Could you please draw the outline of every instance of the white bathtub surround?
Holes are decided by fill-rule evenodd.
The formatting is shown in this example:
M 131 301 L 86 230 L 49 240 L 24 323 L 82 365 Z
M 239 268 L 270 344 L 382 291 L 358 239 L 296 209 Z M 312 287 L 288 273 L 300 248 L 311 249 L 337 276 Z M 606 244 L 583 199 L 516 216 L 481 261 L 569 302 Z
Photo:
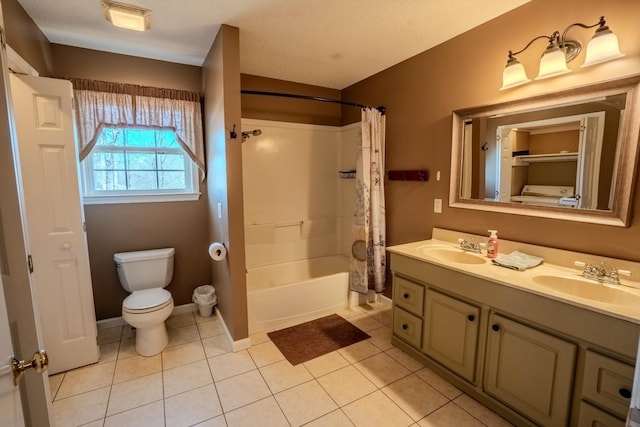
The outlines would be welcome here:
M 245 218 L 245 248 L 247 269 L 248 317 L 250 334 L 272 330 L 334 313 L 350 306 L 350 297 L 348 289 L 348 258 L 351 252 L 351 225 L 355 187 L 355 179 L 340 179 L 339 170 L 355 169 L 356 142 L 360 140 L 360 124 L 350 125 L 343 128 L 248 119 L 242 119 L 243 129 L 261 129 L 262 133 L 243 142 L 243 179 Z

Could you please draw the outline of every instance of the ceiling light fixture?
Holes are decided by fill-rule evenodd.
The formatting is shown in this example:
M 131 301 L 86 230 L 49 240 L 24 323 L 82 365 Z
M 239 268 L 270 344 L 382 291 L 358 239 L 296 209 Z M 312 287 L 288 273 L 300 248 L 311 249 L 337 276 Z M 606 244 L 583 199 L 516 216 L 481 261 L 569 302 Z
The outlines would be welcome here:
M 117 27 L 138 31 L 146 31 L 150 29 L 151 17 L 151 11 L 149 10 L 130 5 L 108 1 L 103 1 L 102 5 L 104 9 L 106 19 L 112 24 Z
M 548 39 L 548 45 L 540 60 L 538 76 L 534 79 L 538 80 L 556 76 L 570 72 L 566 65 L 582 51 L 582 44 L 574 40 L 569 40 L 565 37 L 570 29 L 577 26 L 587 29 L 598 26 L 586 49 L 586 58 L 582 67 L 585 67 L 615 59 L 624 56 L 619 49 L 617 36 L 608 28 L 603 15 L 597 24 L 591 25 L 576 23 L 570 25 L 561 33 L 556 31 L 550 36 L 538 36 L 531 40 L 522 50 L 515 52 L 509 51 L 507 64 L 503 72 L 503 83 L 500 90 L 516 87 L 527 83 L 531 81 L 527 76 L 523 65 L 515 57 L 530 47 L 538 39 Z

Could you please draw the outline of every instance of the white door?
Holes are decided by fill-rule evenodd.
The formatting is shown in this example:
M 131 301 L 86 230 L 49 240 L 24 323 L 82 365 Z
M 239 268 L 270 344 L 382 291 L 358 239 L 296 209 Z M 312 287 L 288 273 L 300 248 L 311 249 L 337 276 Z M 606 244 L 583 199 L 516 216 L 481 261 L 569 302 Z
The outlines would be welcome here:
M 508 127 L 501 127 L 503 126 L 497 128 L 497 144 L 496 148 L 499 156 L 499 160 L 497 165 L 496 182 L 496 200 L 502 202 L 510 202 L 511 198 L 511 181 L 513 160 L 512 147 L 513 130 Z
M 22 413 L 22 404 L 18 388 L 13 384 L 12 366 L 12 362 L 14 354 L 6 308 L 4 293 L 0 291 L 0 355 L 1 359 L 0 366 L 0 425 L 5 426 L 24 426 L 24 421 Z M 2 286 L 2 281 L 0 275 L 0 289 Z
M 26 226 L 32 266 L 31 280 L 35 288 L 38 311 L 42 326 L 44 343 L 50 358 L 49 370 L 51 374 L 98 362 L 99 354 L 92 288 L 82 206 L 80 197 L 72 105 L 72 87 L 69 81 L 39 77 L 11 75 L 11 85 L 20 161 L 20 172 L 24 194 Z
M 27 245 L 22 215 L 23 211 L 20 184 L 17 178 L 16 142 L 12 119 L 12 105 L 9 90 L 9 80 L 5 45 L 1 42 L 0 47 L 0 299 L 0 372 L 3 374 L 0 379 L 0 425 L 10 427 L 27 425 L 47 427 L 51 425 L 51 409 L 48 376 L 29 372 L 21 379 L 18 387 L 14 387 L 12 376 L 7 377 L 5 368 L 10 362 L 13 355 L 20 360 L 29 360 L 36 350 L 43 349 L 39 327 L 27 263 Z M 0 3 L 0 31 L 4 32 L 2 26 L 2 8 Z M 22 408 L 18 411 L 20 403 Z

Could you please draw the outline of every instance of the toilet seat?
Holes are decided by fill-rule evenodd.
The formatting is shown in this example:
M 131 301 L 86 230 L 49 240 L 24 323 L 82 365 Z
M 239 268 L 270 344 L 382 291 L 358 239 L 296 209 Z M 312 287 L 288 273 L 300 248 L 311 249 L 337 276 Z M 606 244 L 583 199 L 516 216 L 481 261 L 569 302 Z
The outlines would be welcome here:
M 173 300 L 170 292 L 162 288 L 153 288 L 132 292 L 123 302 L 123 310 L 133 314 L 142 314 L 160 310 L 173 303 Z

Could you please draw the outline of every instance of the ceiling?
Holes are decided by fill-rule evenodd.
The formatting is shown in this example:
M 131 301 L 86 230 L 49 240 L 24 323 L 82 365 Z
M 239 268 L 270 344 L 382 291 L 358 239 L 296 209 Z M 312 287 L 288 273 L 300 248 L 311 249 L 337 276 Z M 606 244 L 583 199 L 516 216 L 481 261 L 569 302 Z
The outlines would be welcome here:
M 152 11 L 151 31 L 142 33 L 113 27 L 105 19 L 100 0 L 17 0 L 51 42 L 55 43 L 192 65 L 201 65 L 222 23 L 240 28 L 240 72 L 337 89 L 342 89 L 473 28 L 531 0 L 120 0 Z

